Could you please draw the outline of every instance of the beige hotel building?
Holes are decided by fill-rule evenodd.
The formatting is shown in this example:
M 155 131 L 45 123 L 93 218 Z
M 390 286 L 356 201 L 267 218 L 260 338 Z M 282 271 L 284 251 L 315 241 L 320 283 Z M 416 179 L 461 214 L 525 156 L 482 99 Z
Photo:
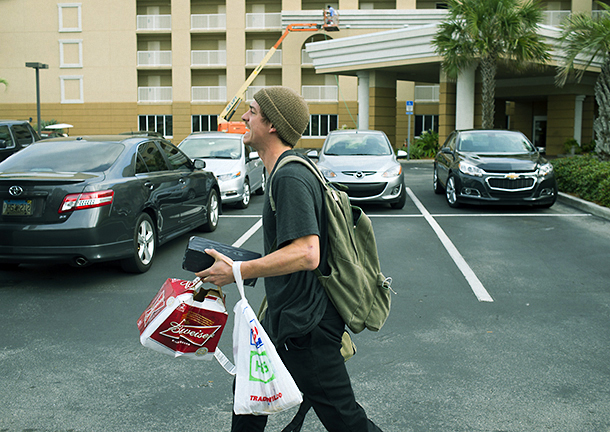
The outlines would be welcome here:
M 37 119 L 35 70 L 24 65 L 30 61 L 49 65 L 39 71 L 41 120 L 72 124 L 70 135 L 107 134 L 154 129 L 176 144 L 192 132 L 216 129 L 219 114 L 290 23 L 323 23 L 323 12 L 330 2 L 313 0 L 88 0 L 72 2 L 57 2 L 46 0 L 1 0 L 0 5 L 0 76 L 9 86 L 0 85 L 0 119 Z M 329 131 L 340 127 L 384 130 L 396 149 L 429 128 L 439 131 L 441 142 L 451 130 L 480 126 L 480 81 L 476 70 L 466 71 L 453 83 L 444 78 L 437 55 L 430 43 L 438 24 L 446 14 L 445 2 L 432 0 L 341 0 L 330 3 L 339 13 L 339 31 L 330 32 L 322 30 L 290 32 L 246 93 L 246 99 L 232 120 L 238 120 L 256 91 L 263 86 L 286 85 L 301 93 L 310 104 L 311 122 L 298 147 L 318 148 Z M 496 127 L 521 130 L 539 146 L 546 146 L 548 155 L 561 154 L 565 140 L 575 138 L 582 143 L 592 140 L 592 126 L 596 110 L 593 87 L 601 66 L 594 63 L 580 83 L 571 83 L 560 89 L 552 84 L 560 51 L 556 49 L 560 20 L 572 12 L 601 13 L 593 0 L 541 1 L 545 9 L 545 22 L 539 31 L 553 48 L 551 64 L 522 74 L 499 69 L 496 96 Z

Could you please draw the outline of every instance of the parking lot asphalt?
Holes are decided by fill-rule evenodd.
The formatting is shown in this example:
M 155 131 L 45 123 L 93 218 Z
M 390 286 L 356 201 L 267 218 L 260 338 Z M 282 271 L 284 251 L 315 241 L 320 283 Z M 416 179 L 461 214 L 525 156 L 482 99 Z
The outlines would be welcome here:
M 610 432 L 610 339 L 608 328 L 610 321 L 610 225 L 607 220 L 559 201 L 550 209 L 478 207 L 449 208 L 443 196 L 432 192 L 432 168 L 430 162 L 413 161 L 404 163 L 410 195 L 402 211 L 380 206 L 365 206 L 375 230 L 383 273 L 394 278 L 392 312 L 382 331 L 354 334 L 359 353 L 347 363 L 357 400 L 384 432 Z M 127 275 L 112 263 L 79 269 L 62 266 L 24 266 L 0 273 L 0 431 L 122 432 L 230 430 L 232 378 L 218 364 L 171 358 L 140 346 L 136 321 L 167 277 L 193 278 L 180 267 L 189 235 L 201 235 L 230 245 L 240 241 L 246 249 L 262 252 L 262 230 L 254 229 L 260 221 L 263 197 L 255 196 L 248 210 L 225 208 L 217 231 L 207 234 L 193 232 L 162 246 L 151 271 L 140 276 Z M 225 289 L 230 318 L 220 344 L 226 355 L 231 355 L 232 308 L 238 298 L 234 285 Z M 295 412 L 272 415 L 267 431 L 281 431 Z M 481 301 L 472 288 L 474 279 L 466 277 L 464 263 L 493 301 Z M 314 412 L 309 412 L 302 432 L 324 432 Z M 261 282 L 247 292 L 250 303 L 256 307 L 263 297 Z

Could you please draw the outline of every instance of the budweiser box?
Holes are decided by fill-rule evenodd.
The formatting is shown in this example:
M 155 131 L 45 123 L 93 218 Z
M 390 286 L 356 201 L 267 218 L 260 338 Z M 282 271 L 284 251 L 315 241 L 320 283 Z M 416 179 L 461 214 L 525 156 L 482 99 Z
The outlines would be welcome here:
M 201 284 L 179 279 L 167 279 L 157 294 L 136 322 L 140 332 L 140 340 L 143 346 L 176 357 L 182 356 L 198 360 L 209 360 L 213 357 L 228 316 L 222 292 L 215 290 L 202 290 L 196 293 L 195 291 Z

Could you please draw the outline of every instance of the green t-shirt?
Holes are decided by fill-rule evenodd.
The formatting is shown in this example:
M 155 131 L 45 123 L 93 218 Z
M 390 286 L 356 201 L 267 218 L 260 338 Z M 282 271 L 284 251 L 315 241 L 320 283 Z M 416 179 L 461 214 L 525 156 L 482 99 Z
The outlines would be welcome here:
M 266 193 L 263 212 L 264 244 L 265 254 L 269 253 L 275 243 L 279 249 L 288 242 L 307 235 L 317 235 L 320 239 L 320 269 L 324 274 L 328 274 L 327 255 L 327 220 L 322 186 L 306 166 L 293 161 L 272 174 L 272 182 L 267 189 L 272 188 L 276 209 L 275 214 L 271 208 L 268 195 Z M 282 276 L 265 278 L 265 285 L 268 307 L 263 324 L 270 337 L 277 346 L 282 346 L 288 338 L 302 336 L 310 332 L 322 319 L 329 300 L 316 275 L 309 270 Z M 282 154 L 278 161 L 287 155 L 297 153 L 291 150 Z

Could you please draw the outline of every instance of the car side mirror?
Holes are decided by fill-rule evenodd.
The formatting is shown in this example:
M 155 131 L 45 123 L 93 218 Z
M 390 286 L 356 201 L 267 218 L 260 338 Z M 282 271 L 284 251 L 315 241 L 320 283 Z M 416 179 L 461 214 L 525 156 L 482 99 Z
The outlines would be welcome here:
M 4 149 L 7 148 L 6 141 L 7 140 L 0 140 L 0 149 Z
M 319 155 L 317 150 L 311 150 L 306 154 L 309 158 L 318 159 L 319 157 Z
M 546 153 L 546 148 L 544 147 L 537 147 L 537 151 L 542 155 L 545 155 Z
M 408 156 L 408 155 L 406 151 L 402 150 L 398 150 L 396 155 L 398 159 L 405 158 Z
M 205 169 L 206 165 L 205 161 L 201 159 L 194 159 L 194 165 L 195 169 Z
M 248 158 L 251 160 L 259 159 L 260 157 L 258 153 L 259 152 L 253 151 L 248 154 Z

